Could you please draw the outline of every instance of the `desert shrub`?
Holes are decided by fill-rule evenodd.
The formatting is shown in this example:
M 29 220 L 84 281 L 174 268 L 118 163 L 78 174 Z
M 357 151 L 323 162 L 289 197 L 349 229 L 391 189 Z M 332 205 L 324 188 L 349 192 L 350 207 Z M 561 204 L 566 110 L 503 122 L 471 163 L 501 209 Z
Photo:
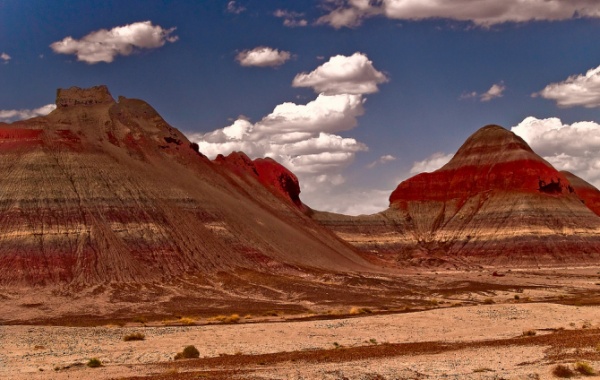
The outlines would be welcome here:
M 239 322 L 240 318 L 241 317 L 237 314 L 233 314 L 226 318 L 225 322 L 228 323 L 235 323 Z
M 483 303 L 486 304 L 493 304 L 495 303 L 493 299 L 491 298 L 488 298 L 484 299 Z
M 520 296 L 518 295 L 514 295 L 514 299 L 516 300 L 520 300 Z
M 147 318 L 143 316 L 138 316 L 133 319 L 133 322 L 145 324 L 147 322 Z
M 176 354 L 175 359 L 175 360 L 184 359 L 199 358 L 200 354 L 196 347 L 192 345 L 189 345 L 184 348 L 182 352 Z
M 368 308 L 366 308 L 352 307 L 349 312 L 349 314 L 354 315 L 369 313 L 369 314 L 372 313 L 372 310 Z
M 552 372 L 554 376 L 562 378 L 569 378 L 574 376 L 575 374 L 573 370 L 567 366 L 565 365 L 560 364 L 556 366 L 555 366 Z
M 581 374 L 587 376 L 592 376 L 596 374 L 596 372 L 592 366 L 589 363 L 585 362 L 577 362 L 575 365 L 575 370 Z
M 184 325 L 189 325 L 187 326 L 195 325 L 197 321 L 192 318 L 187 317 L 183 317 L 179 319 L 179 322 L 183 324 Z
M 138 332 L 136 333 L 132 333 L 124 336 L 123 339 L 125 341 L 138 341 L 145 340 L 145 335 L 142 333 Z
M 527 331 L 523 331 L 523 336 L 534 336 L 538 333 L 534 330 L 525 330 Z
M 95 358 L 91 358 L 87 363 L 87 366 L 93 368 L 101 367 L 102 365 L 101 361 L 99 359 Z

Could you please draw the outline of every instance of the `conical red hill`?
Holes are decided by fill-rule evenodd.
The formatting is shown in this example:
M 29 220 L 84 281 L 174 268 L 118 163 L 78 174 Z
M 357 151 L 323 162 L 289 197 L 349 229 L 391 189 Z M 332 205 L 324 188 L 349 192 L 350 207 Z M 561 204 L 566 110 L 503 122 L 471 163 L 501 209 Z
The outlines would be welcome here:
M 423 173 L 402 182 L 390 196 L 390 204 L 406 201 L 422 201 L 429 200 L 446 201 L 454 199 L 463 200 L 480 193 L 492 191 L 515 191 L 536 194 L 540 193 L 557 195 L 571 192 L 568 180 L 548 163 L 532 151 L 530 147 L 517 135 L 499 126 L 490 125 L 482 128 L 468 138 L 450 161 L 440 169 L 432 173 Z
M 316 212 L 314 218 L 336 231 L 340 236 L 359 248 L 374 261 L 384 261 L 401 265 L 408 263 L 419 265 L 448 263 L 461 265 L 482 264 L 516 266 L 534 266 L 597 263 L 600 258 L 600 218 L 594 212 L 597 202 L 596 193 L 586 185 L 570 183 L 573 177 L 559 172 L 535 153 L 521 138 L 499 126 L 486 126 L 469 137 L 450 162 L 435 172 L 419 174 L 401 183 L 390 196 L 390 208 L 378 214 L 362 217 L 347 217 Z
M 294 205 L 264 187 L 272 178 L 270 174 L 253 181 L 236 181 L 230 170 L 213 163 L 197 151 L 197 146 L 169 124 L 145 101 L 120 97 L 116 102 L 105 86 L 88 89 L 71 88 L 57 92 L 57 109 L 46 116 L 0 126 L 0 284 L 55 284 L 160 283 L 192 274 L 196 282 L 217 272 L 228 273 L 244 268 L 264 272 L 313 267 L 330 270 L 359 270 L 369 266 L 346 244 L 311 221 Z M 267 170 L 258 162 L 259 172 L 275 172 L 275 179 L 286 178 L 282 168 Z M 294 185 L 275 183 L 290 195 Z

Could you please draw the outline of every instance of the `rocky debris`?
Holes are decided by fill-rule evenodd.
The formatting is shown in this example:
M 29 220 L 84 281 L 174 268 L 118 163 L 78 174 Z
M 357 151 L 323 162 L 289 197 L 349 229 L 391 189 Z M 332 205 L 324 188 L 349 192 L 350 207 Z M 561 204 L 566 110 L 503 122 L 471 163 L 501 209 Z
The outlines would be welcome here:
M 499 126 L 486 126 L 472 135 L 445 166 L 431 173 L 422 173 L 404 181 L 391 193 L 389 209 L 378 214 L 360 217 L 349 217 L 325 213 L 315 213 L 313 217 L 359 248 L 373 261 L 391 264 L 428 266 L 501 265 L 555 265 L 559 263 L 575 263 L 596 262 L 600 256 L 600 218 L 593 212 L 599 198 L 591 185 L 578 182 L 571 184 L 573 177 L 558 171 L 534 152 L 520 137 Z

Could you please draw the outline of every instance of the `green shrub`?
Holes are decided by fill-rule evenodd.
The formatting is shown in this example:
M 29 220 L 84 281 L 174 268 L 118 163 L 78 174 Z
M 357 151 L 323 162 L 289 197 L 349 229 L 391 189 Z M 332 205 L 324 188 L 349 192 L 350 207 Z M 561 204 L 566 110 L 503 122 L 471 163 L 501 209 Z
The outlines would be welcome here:
M 175 359 L 176 360 L 180 359 L 184 359 L 199 358 L 200 354 L 196 347 L 192 345 L 189 345 L 184 348 L 182 352 L 176 354 Z
M 102 365 L 101 361 L 99 359 L 95 358 L 92 358 L 88 361 L 87 366 L 93 368 L 101 367 Z

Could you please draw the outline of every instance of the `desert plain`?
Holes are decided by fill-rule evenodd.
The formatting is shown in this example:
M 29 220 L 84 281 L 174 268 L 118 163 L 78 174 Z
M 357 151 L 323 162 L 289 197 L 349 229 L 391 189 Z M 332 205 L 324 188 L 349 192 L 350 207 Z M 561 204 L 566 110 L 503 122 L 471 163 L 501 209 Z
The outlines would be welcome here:
M 0 328 L 0 379 L 11 379 L 374 379 L 545 379 L 558 378 L 553 372 L 558 365 L 570 367 L 575 378 L 585 376 L 574 368 L 584 362 L 594 369 L 600 368 L 600 267 L 554 267 L 518 269 L 476 268 L 465 270 L 407 270 L 397 278 L 398 288 L 388 286 L 396 279 L 375 275 L 322 277 L 323 288 L 298 285 L 295 292 L 280 292 L 286 296 L 267 299 L 258 290 L 268 286 L 265 282 L 246 292 L 246 298 L 261 298 L 263 303 L 236 303 L 234 299 L 243 295 L 231 295 L 231 304 L 211 309 L 209 298 L 179 297 L 183 305 L 199 304 L 197 309 L 187 307 L 188 315 L 168 314 L 170 302 L 143 302 L 143 309 L 134 309 L 123 299 L 118 310 L 107 298 L 94 296 L 95 313 L 85 314 L 75 310 L 70 315 L 53 303 L 65 302 L 64 298 L 45 295 L 41 298 L 11 299 L 10 293 L 1 293 L 0 307 L 8 312 Z M 199 358 L 174 360 L 175 355 L 188 345 L 194 345 L 200 353 Z M 99 359 L 103 365 L 95 369 L 86 366 L 91 357 Z M 143 340 L 125 342 L 124 337 L 136 333 L 142 334 Z M 347 289 L 348 298 L 335 298 L 337 287 Z M 369 292 L 376 296 L 360 298 L 351 295 Z M 277 291 L 277 284 L 270 283 L 271 290 Z M 325 288 L 330 289 L 333 297 L 327 296 Z M 82 302 L 82 308 L 93 307 Z

